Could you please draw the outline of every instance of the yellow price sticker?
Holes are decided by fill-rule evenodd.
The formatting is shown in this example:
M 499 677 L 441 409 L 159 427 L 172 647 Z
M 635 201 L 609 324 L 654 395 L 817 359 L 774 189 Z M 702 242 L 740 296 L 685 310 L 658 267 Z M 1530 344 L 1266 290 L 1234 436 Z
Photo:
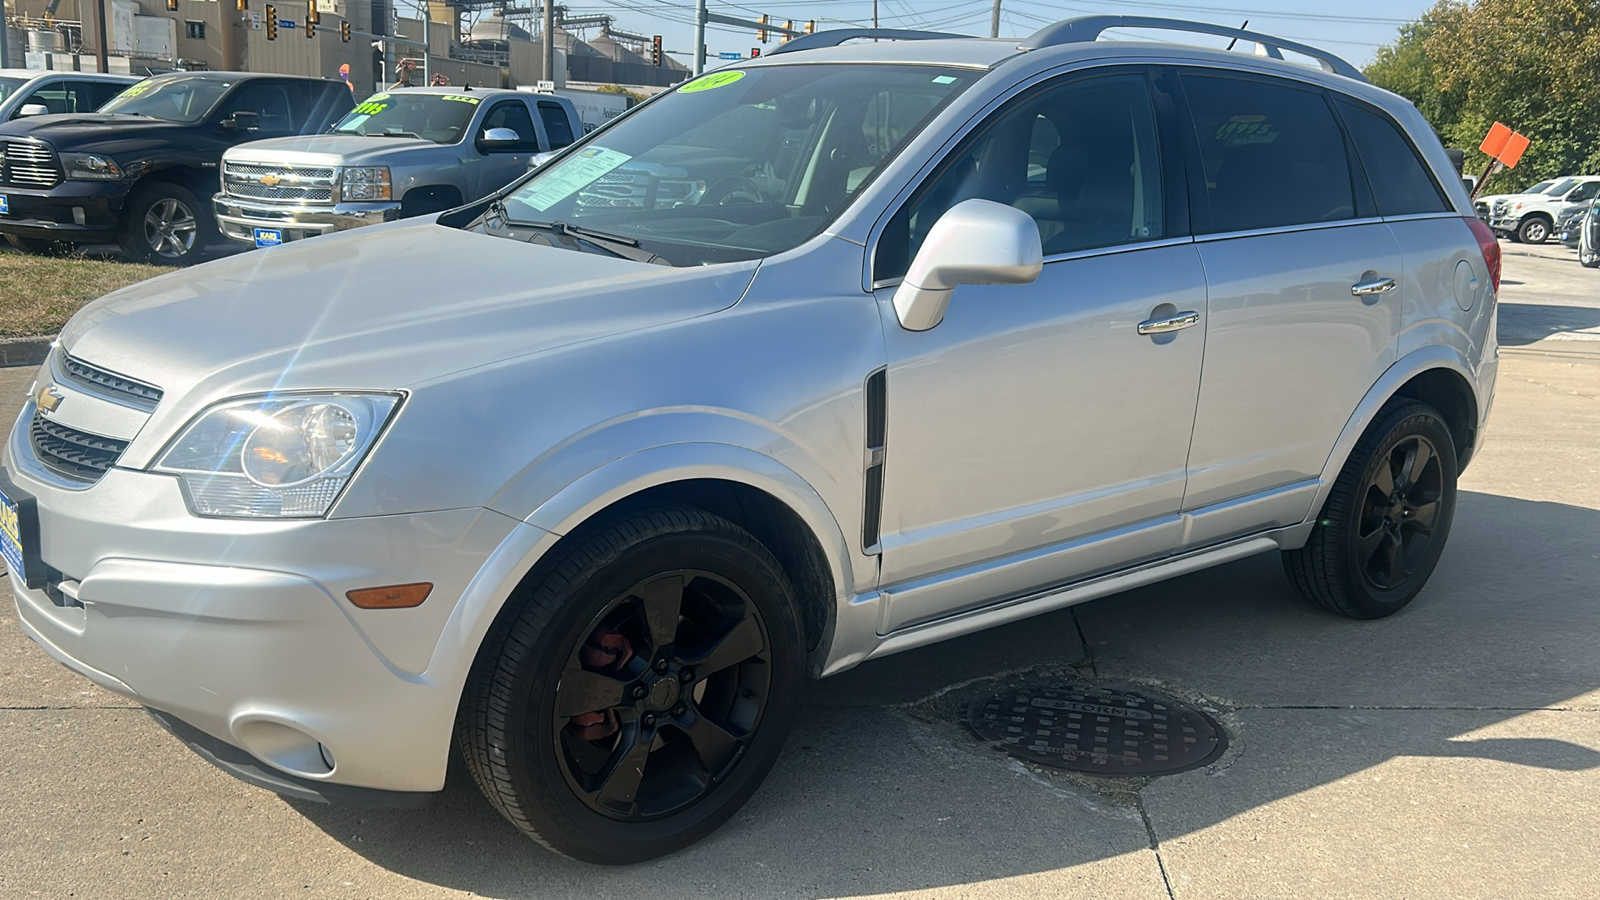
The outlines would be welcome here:
M 376 103 L 369 101 L 358 105 L 354 108 L 352 112 L 359 115 L 372 116 L 379 113 L 389 106 L 385 103 Z
M 481 102 L 480 98 L 467 96 L 443 94 L 442 99 L 446 100 L 469 103 L 475 106 Z
M 691 82 L 680 89 L 680 93 L 691 93 L 715 89 L 732 84 L 742 79 L 746 73 L 742 71 L 726 71 L 711 74 Z

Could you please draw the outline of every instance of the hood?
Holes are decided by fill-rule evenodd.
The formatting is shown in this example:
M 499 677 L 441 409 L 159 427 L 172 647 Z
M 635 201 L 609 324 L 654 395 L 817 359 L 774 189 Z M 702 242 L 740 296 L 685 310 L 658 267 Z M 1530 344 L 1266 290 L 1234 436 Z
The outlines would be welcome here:
M 0 126 L 0 137 L 27 137 L 46 141 L 58 150 L 90 150 L 111 154 L 137 152 L 152 146 L 168 144 L 181 134 L 199 126 L 155 119 L 141 116 L 92 113 L 42 115 L 15 119 Z
M 281 165 L 334 166 L 372 161 L 382 163 L 408 153 L 438 151 L 448 146 L 420 138 L 396 138 L 353 135 L 319 134 L 315 135 L 275 138 L 252 142 L 234 147 L 224 155 L 229 162 L 249 162 Z
M 462 231 L 415 219 L 290 243 L 281 247 L 249 252 L 159 277 L 109 294 L 82 309 L 61 333 L 61 344 L 76 357 L 159 386 L 177 403 L 164 402 L 155 417 L 190 416 L 198 407 L 231 396 L 277 390 L 334 389 L 396 390 L 508 358 L 712 313 L 735 304 L 753 277 L 756 262 L 696 268 L 672 268 Z

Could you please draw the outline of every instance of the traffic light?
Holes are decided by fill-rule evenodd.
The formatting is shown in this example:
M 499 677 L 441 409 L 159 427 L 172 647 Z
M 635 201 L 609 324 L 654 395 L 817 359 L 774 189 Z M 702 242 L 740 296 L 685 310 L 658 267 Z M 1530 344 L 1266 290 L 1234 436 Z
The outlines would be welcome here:
M 178 0 L 166 0 L 166 8 L 170 11 L 174 11 L 178 10 L 179 6 Z
M 307 38 L 314 38 L 316 25 L 314 21 L 308 16 L 305 23 L 305 33 Z
M 750 58 L 753 59 L 761 57 L 761 47 L 753 47 L 751 51 Z
M 663 39 L 661 35 L 655 35 L 652 39 L 652 64 L 658 67 L 663 64 Z
M 315 24 L 320 23 L 320 15 L 317 4 L 317 0 L 308 0 L 308 14 L 307 19 L 308 23 Z
M 249 8 L 248 0 L 237 0 L 236 7 L 238 11 L 247 11 Z
M 784 27 L 791 33 L 794 29 L 794 20 L 787 20 Z M 791 34 L 785 33 L 780 43 L 787 43 L 791 38 Z
M 277 36 L 278 22 L 275 5 L 268 4 L 265 8 L 265 21 L 266 39 L 273 42 Z
M 340 23 L 340 31 L 341 41 L 348 43 L 351 39 L 351 23 L 347 20 Z
M 806 34 L 811 34 L 816 32 L 816 20 L 809 20 L 805 25 L 804 30 Z
M 770 23 L 770 17 L 766 14 L 762 14 L 759 18 L 759 22 L 762 27 L 758 29 L 757 34 L 759 41 L 764 44 L 768 42 L 769 36 L 767 29 L 764 27 Z

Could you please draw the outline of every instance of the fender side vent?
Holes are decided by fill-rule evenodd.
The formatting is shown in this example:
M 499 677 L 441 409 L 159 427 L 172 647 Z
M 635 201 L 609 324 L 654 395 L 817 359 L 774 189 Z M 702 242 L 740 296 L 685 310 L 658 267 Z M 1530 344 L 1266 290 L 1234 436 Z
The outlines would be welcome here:
M 865 388 L 866 404 L 865 491 L 863 517 L 863 547 L 868 553 L 875 552 L 880 538 L 881 516 L 886 439 L 886 370 L 880 368 L 868 377 Z

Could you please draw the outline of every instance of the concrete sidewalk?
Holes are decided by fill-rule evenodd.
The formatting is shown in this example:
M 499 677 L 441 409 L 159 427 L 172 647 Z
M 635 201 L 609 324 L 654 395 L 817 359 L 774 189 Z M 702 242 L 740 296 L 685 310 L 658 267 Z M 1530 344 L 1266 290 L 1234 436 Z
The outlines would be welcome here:
M 730 826 L 683 853 L 635 868 L 601 869 L 557 859 L 518 835 L 457 771 L 440 803 L 414 812 L 345 811 L 289 801 L 233 781 L 189 753 L 128 704 L 64 670 L 21 636 L 9 608 L 0 618 L 0 897 L 694 897 L 809 898 L 893 895 L 940 897 L 1592 897 L 1600 858 L 1600 346 L 1533 307 L 1600 307 L 1600 275 L 1560 259 L 1507 255 L 1502 327 L 1510 325 L 1487 447 L 1464 476 L 1454 530 L 1434 580 L 1410 608 L 1387 621 L 1354 623 L 1313 609 L 1293 595 L 1273 555 L 1253 559 L 876 662 L 816 685 L 777 770 Z M 1084 781 L 1033 770 L 986 750 L 955 721 L 966 702 L 1012 674 L 1038 672 L 1147 682 L 1220 708 L 1233 746 L 1213 767 L 1147 781 Z M 29 373 L 0 369 L 0 416 L 12 417 Z

